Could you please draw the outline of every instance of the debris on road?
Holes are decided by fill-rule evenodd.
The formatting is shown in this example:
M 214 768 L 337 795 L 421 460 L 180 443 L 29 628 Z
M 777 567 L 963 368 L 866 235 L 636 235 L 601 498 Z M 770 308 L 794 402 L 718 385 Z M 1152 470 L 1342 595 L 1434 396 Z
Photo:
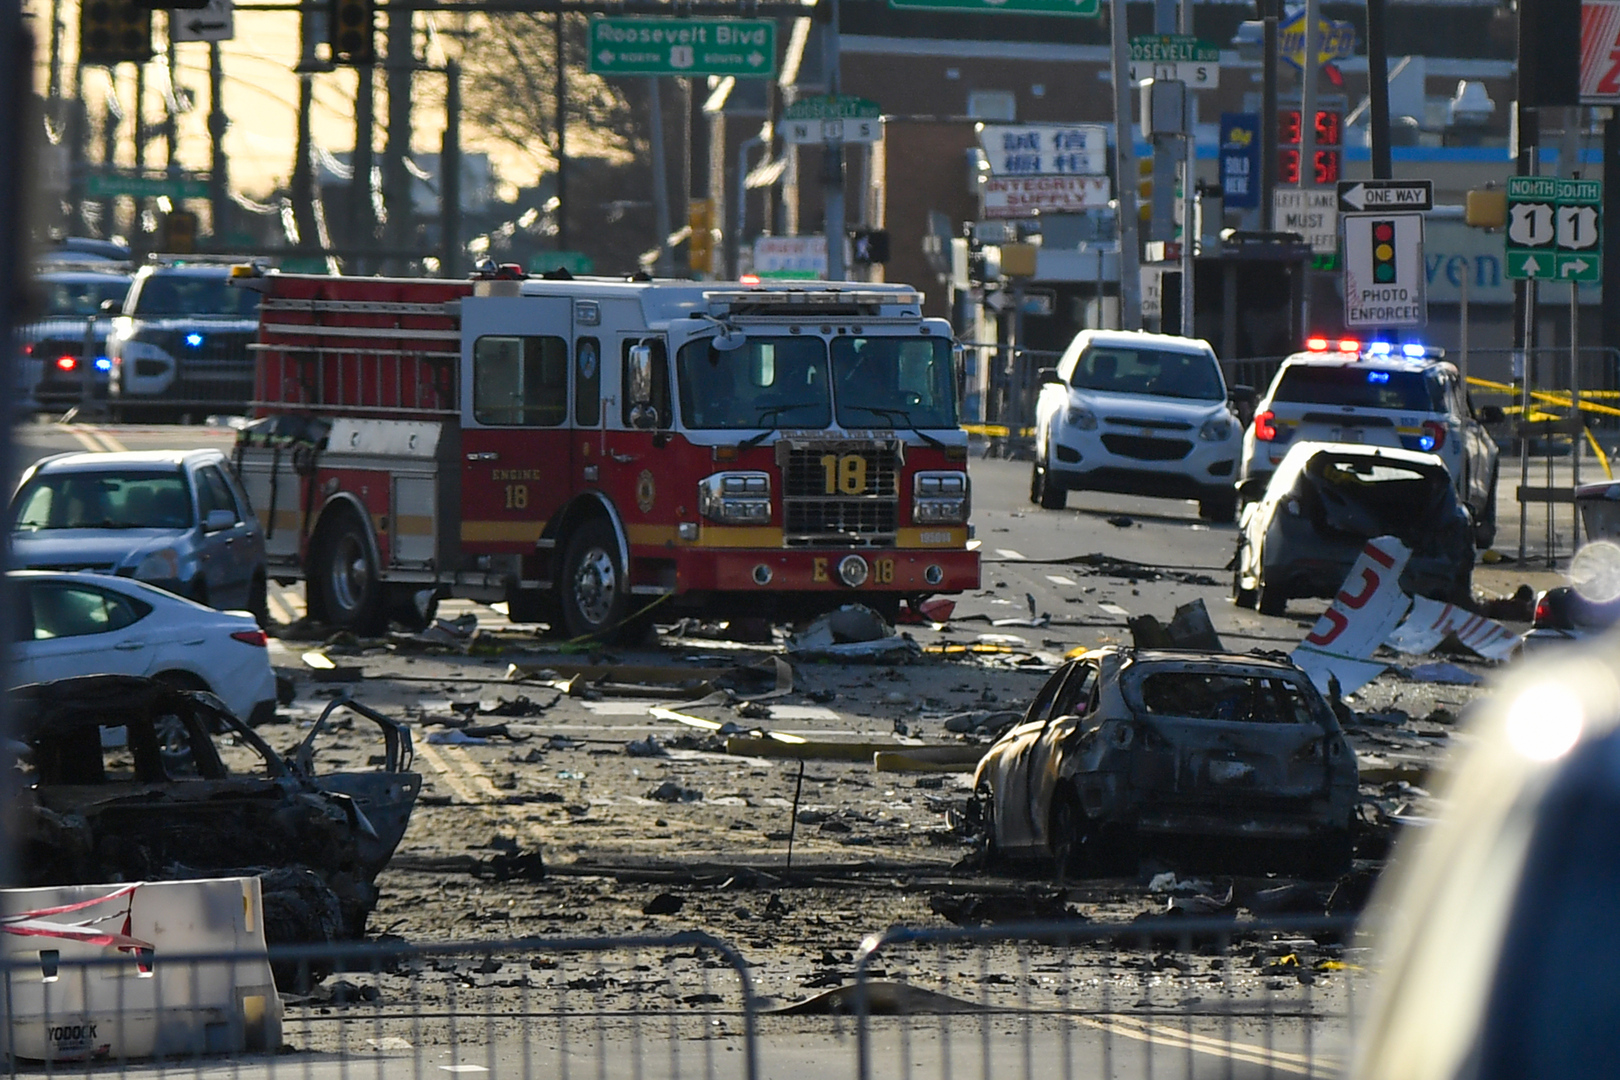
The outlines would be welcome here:
M 908 636 L 897 634 L 878 613 L 863 605 L 849 604 L 817 618 L 804 630 L 788 638 L 788 651 L 791 656 L 803 660 L 831 660 L 903 663 L 922 653 L 918 644 Z
M 1131 616 L 1126 620 L 1137 648 L 1164 648 L 1214 652 L 1226 652 L 1225 648 L 1213 626 L 1203 599 L 1199 598 L 1178 607 L 1167 627 L 1152 615 Z

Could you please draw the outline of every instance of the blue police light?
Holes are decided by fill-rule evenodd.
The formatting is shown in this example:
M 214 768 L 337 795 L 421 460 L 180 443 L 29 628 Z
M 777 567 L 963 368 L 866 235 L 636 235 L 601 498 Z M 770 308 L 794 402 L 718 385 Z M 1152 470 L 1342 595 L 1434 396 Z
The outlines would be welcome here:
M 1370 343 L 1367 347 L 1367 351 L 1369 355 L 1378 356 L 1385 356 L 1391 353 L 1391 346 L 1390 342 L 1376 341 Z
M 1435 443 L 1434 437 L 1430 435 L 1423 435 L 1418 438 L 1418 445 L 1420 450 L 1425 451 L 1433 450 Z
M 195 332 L 187 334 L 184 339 L 185 344 L 189 347 L 194 348 L 199 348 L 202 346 L 204 339 L 202 334 Z
M 1388 383 L 1390 376 L 1388 371 L 1368 371 L 1366 380 L 1370 383 L 1379 384 Z
M 95 361 L 95 368 L 99 371 L 110 372 L 112 365 L 110 358 L 106 356 L 98 356 Z
M 1409 358 L 1423 358 L 1426 354 L 1426 349 L 1424 345 L 1413 343 L 1409 343 L 1402 346 L 1402 351 L 1405 356 Z

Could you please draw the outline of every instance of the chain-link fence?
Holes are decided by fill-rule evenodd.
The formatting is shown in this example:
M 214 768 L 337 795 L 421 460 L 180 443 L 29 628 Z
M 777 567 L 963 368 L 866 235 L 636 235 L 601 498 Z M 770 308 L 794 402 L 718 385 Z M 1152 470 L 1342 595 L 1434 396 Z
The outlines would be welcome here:
M 386 940 L 342 946 L 278 948 L 263 952 L 174 955 L 108 946 L 100 956 L 82 956 L 47 937 L 32 938 L 38 953 L 11 952 L 0 973 L 5 1015 L 0 1043 L 14 1072 L 147 1072 L 155 1062 L 166 1074 L 280 1077 L 425 1077 L 461 1073 L 554 1080 L 715 1080 L 758 1076 L 753 993 L 747 963 L 729 946 L 705 933 L 666 936 L 516 940 L 449 945 L 412 945 Z
M 1173 914 L 1120 927 L 1073 922 L 940 930 L 895 929 L 866 940 L 857 962 L 858 1080 L 924 1077 L 1024 1080 L 1077 1077 L 1335 1076 L 1346 1065 L 1366 979 L 1362 950 L 1351 943 L 1352 924 L 1345 919 L 1254 923 L 1175 918 Z

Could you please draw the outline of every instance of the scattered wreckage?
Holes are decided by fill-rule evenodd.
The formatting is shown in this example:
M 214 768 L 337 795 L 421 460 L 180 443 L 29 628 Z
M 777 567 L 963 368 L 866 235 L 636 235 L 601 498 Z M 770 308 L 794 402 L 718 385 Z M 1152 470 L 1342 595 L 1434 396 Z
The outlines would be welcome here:
M 1469 515 L 1458 500 L 1443 462 L 1433 454 L 1353 444 L 1299 443 L 1291 449 L 1269 481 L 1248 480 L 1235 560 L 1233 592 L 1236 603 L 1272 615 L 1282 614 L 1290 598 L 1335 596 L 1368 539 L 1386 535 L 1399 537 L 1412 551 L 1401 582 L 1408 593 L 1464 605 L 1470 603 L 1474 552 Z
M 1357 761 L 1331 709 L 1304 672 L 1284 659 L 1216 653 L 1110 647 L 1091 651 L 1063 666 L 1047 680 L 1018 723 L 988 750 L 973 777 L 974 802 L 992 854 L 1054 859 L 1062 876 L 1106 873 L 1150 842 L 1258 841 L 1262 847 L 1282 847 L 1314 872 L 1333 877 L 1350 866 L 1352 813 L 1358 801 Z
M 267 936 L 272 945 L 361 937 L 378 896 L 375 881 L 404 835 L 421 785 L 408 728 L 347 698 L 330 703 L 302 742 L 283 757 L 209 693 L 180 690 L 146 677 L 94 675 L 18 687 L 10 696 L 26 781 L 14 816 L 22 883 L 35 886 L 260 875 L 265 897 Z M 316 773 L 317 741 L 339 711 L 349 711 L 379 726 L 385 745 L 381 768 L 372 771 Z M 212 736 L 216 731 L 234 740 L 233 755 L 246 754 L 255 762 L 252 772 L 228 769 Z M 183 764 L 164 747 L 179 737 L 188 745 Z

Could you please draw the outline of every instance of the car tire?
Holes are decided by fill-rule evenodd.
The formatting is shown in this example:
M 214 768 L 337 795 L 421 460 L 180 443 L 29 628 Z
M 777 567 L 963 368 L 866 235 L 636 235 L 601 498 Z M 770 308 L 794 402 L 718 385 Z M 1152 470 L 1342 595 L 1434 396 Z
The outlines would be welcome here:
M 607 642 L 634 636 L 624 624 L 629 613 L 631 599 L 628 576 L 620 558 L 616 536 L 609 523 L 599 518 L 584 524 L 569 538 L 557 587 L 564 625 L 571 638 L 591 636 Z
M 1032 468 L 1031 501 L 1048 510 L 1065 509 L 1067 500 L 1067 489 L 1060 483 L 1054 483 L 1050 469 L 1047 465 L 1049 450 L 1042 450 L 1037 456 Z
M 314 561 L 314 581 L 327 622 L 334 627 L 367 636 L 380 635 L 386 628 L 384 584 L 379 578 L 378 568 L 362 523 L 352 511 L 342 510 L 321 539 Z
M 1257 601 L 1257 591 L 1253 589 L 1247 589 L 1242 586 L 1242 572 L 1241 565 L 1234 566 L 1232 592 L 1235 605 L 1242 608 L 1255 609 Z M 1241 560 L 1241 551 L 1237 557 Z
M 1486 504 L 1473 528 L 1473 538 L 1476 549 L 1488 549 L 1494 544 L 1497 532 L 1497 496 L 1498 468 L 1493 468 Z
M 263 574 L 255 574 L 249 588 L 247 603 L 247 609 L 261 628 L 271 627 L 271 622 L 268 604 L 267 581 Z
M 1257 609 L 1262 614 L 1272 616 L 1281 616 L 1285 614 L 1288 596 L 1279 586 L 1267 583 L 1262 577 L 1257 592 Z
M 1059 790 L 1054 796 L 1050 815 L 1048 833 L 1048 846 L 1053 858 L 1053 867 L 1056 881 L 1060 886 L 1083 877 L 1086 849 L 1086 816 L 1073 792 L 1069 790 Z
M 1230 523 L 1235 519 L 1237 507 L 1236 492 L 1199 500 L 1199 515 L 1202 520 L 1217 523 Z

